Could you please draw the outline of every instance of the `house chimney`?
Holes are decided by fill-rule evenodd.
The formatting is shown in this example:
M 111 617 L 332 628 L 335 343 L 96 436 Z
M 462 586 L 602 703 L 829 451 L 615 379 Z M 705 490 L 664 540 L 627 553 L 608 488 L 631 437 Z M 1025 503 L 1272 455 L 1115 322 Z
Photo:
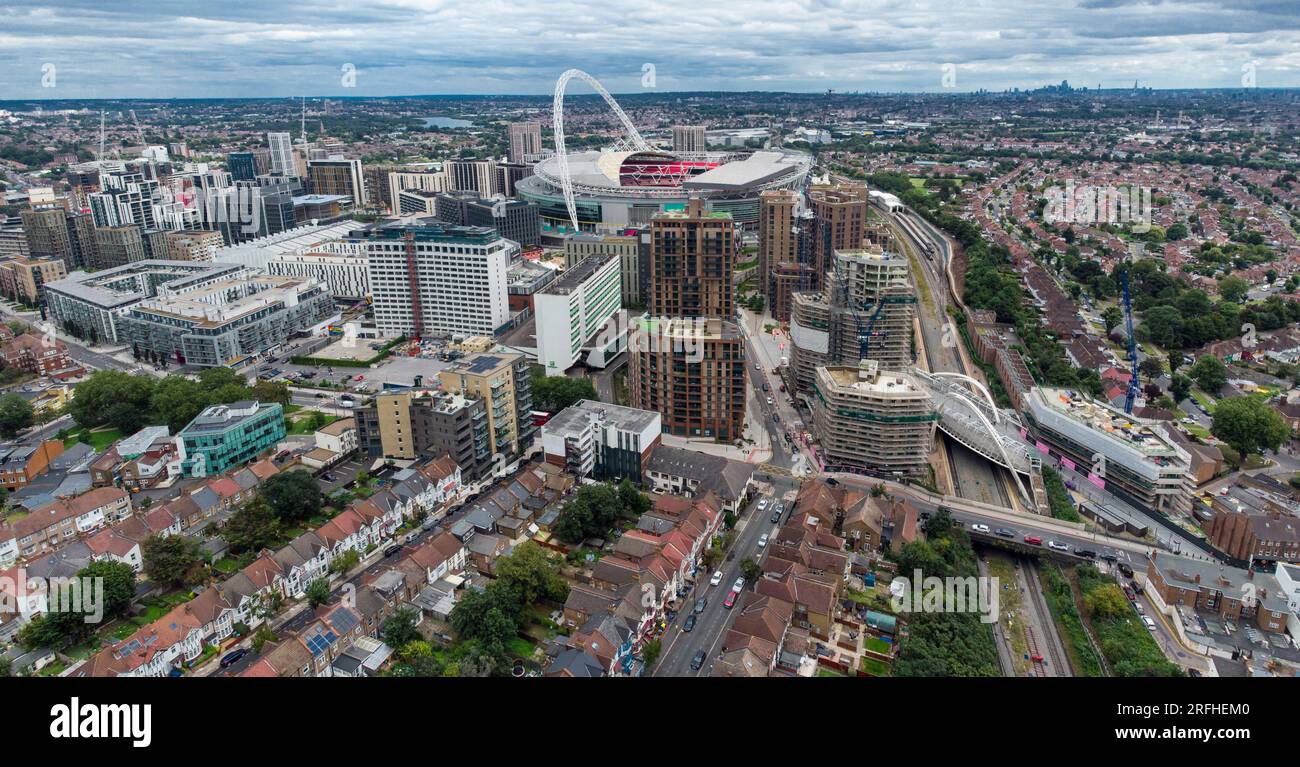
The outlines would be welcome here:
M 1197 573 L 1194 578 L 1194 582 L 1199 585 L 1201 581 L 1201 577 L 1199 573 Z

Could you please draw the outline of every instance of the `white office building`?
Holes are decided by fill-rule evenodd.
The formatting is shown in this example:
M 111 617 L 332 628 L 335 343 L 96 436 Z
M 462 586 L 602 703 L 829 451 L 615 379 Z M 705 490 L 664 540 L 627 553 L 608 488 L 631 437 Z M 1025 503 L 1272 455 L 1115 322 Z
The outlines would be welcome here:
M 420 337 L 437 334 L 494 335 L 508 324 L 510 317 L 507 286 L 507 271 L 519 245 L 500 236 L 494 228 L 453 226 L 426 219 L 414 224 L 391 224 L 367 230 L 362 238 L 365 243 L 373 310 L 377 328 L 383 336 L 413 335 Z
M 543 365 L 548 375 L 561 375 L 578 361 L 584 347 L 597 337 L 621 307 L 621 260 L 615 255 L 590 256 L 568 270 L 549 286 L 534 295 L 534 304 L 539 363 Z M 611 342 L 618 343 L 613 334 L 605 334 Z
M 272 172 L 285 176 L 298 176 L 294 155 L 293 142 L 291 134 L 287 132 L 268 132 L 268 142 L 270 149 L 270 163 Z

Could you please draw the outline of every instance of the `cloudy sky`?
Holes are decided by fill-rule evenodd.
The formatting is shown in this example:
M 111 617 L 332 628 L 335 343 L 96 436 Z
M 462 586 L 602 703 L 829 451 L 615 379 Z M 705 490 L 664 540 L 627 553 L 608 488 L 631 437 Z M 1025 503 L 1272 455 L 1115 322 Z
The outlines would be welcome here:
M 959 91 L 1039 86 L 1067 79 L 1075 86 L 1226 87 L 1240 87 L 1251 73 L 1258 87 L 1300 87 L 1300 0 L 777 0 L 202 0 L 57 0 L 5 0 L 0 10 L 0 98 L 163 97 L 270 97 L 300 95 L 391 95 L 457 93 L 546 93 L 566 67 L 585 68 L 613 91 L 661 90 L 936 91 L 944 88 L 945 65 L 951 64 L 949 85 Z

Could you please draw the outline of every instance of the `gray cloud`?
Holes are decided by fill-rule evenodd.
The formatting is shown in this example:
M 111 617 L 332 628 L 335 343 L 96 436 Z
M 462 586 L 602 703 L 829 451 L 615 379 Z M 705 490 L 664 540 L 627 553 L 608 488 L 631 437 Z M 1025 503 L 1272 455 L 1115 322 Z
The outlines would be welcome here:
M 1280 0 L 1082 0 L 1073 4 L 1050 0 L 926 0 L 904 4 L 882 0 L 749 0 L 731 3 L 701 3 L 696 0 L 605 0 L 601 2 L 522 0 L 308 0 L 196 3 L 9 0 L 0 12 L 0 98 L 382 95 L 442 93 L 546 93 L 560 71 L 573 65 L 590 71 L 614 91 L 640 91 L 642 63 L 655 63 L 659 90 L 939 90 L 943 63 L 956 64 L 958 90 L 1034 87 L 1067 79 L 1079 85 L 1125 86 L 1136 80 L 1153 87 L 1236 87 L 1244 64 L 1254 62 L 1259 86 L 1300 86 L 1300 3 Z M 348 62 L 357 67 L 356 89 L 341 88 L 340 69 Z M 57 88 L 40 87 L 44 63 L 57 65 Z

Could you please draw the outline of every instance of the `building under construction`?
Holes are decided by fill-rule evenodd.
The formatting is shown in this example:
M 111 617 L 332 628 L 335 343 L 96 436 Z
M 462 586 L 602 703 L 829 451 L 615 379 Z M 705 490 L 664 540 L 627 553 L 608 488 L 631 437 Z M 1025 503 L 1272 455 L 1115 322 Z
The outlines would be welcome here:
M 926 473 L 938 418 L 928 389 L 908 372 L 884 370 L 873 360 L 865 360 L 855 365 L 829 365 L 816 368 L 812 401 L 813 429 L 821 449 L 820 456 L 825 470 L 864 470 L 874 473 L 921 475 Z
M 856 249 L 835 252 L 831 267 L 826 273 L 824 290 L 795 292 L 791 299 L 791 362 L 796 392 L 806 395 L 812 391 L 816 367 L 835 364 L 855 365 L 862 358 L 877 361 L 884 370 L 907 370 L 914 361 L 912 331 L 916 307 L 915 292 L 909 277 L 909 262 L 905 256 L 881 250 Z

